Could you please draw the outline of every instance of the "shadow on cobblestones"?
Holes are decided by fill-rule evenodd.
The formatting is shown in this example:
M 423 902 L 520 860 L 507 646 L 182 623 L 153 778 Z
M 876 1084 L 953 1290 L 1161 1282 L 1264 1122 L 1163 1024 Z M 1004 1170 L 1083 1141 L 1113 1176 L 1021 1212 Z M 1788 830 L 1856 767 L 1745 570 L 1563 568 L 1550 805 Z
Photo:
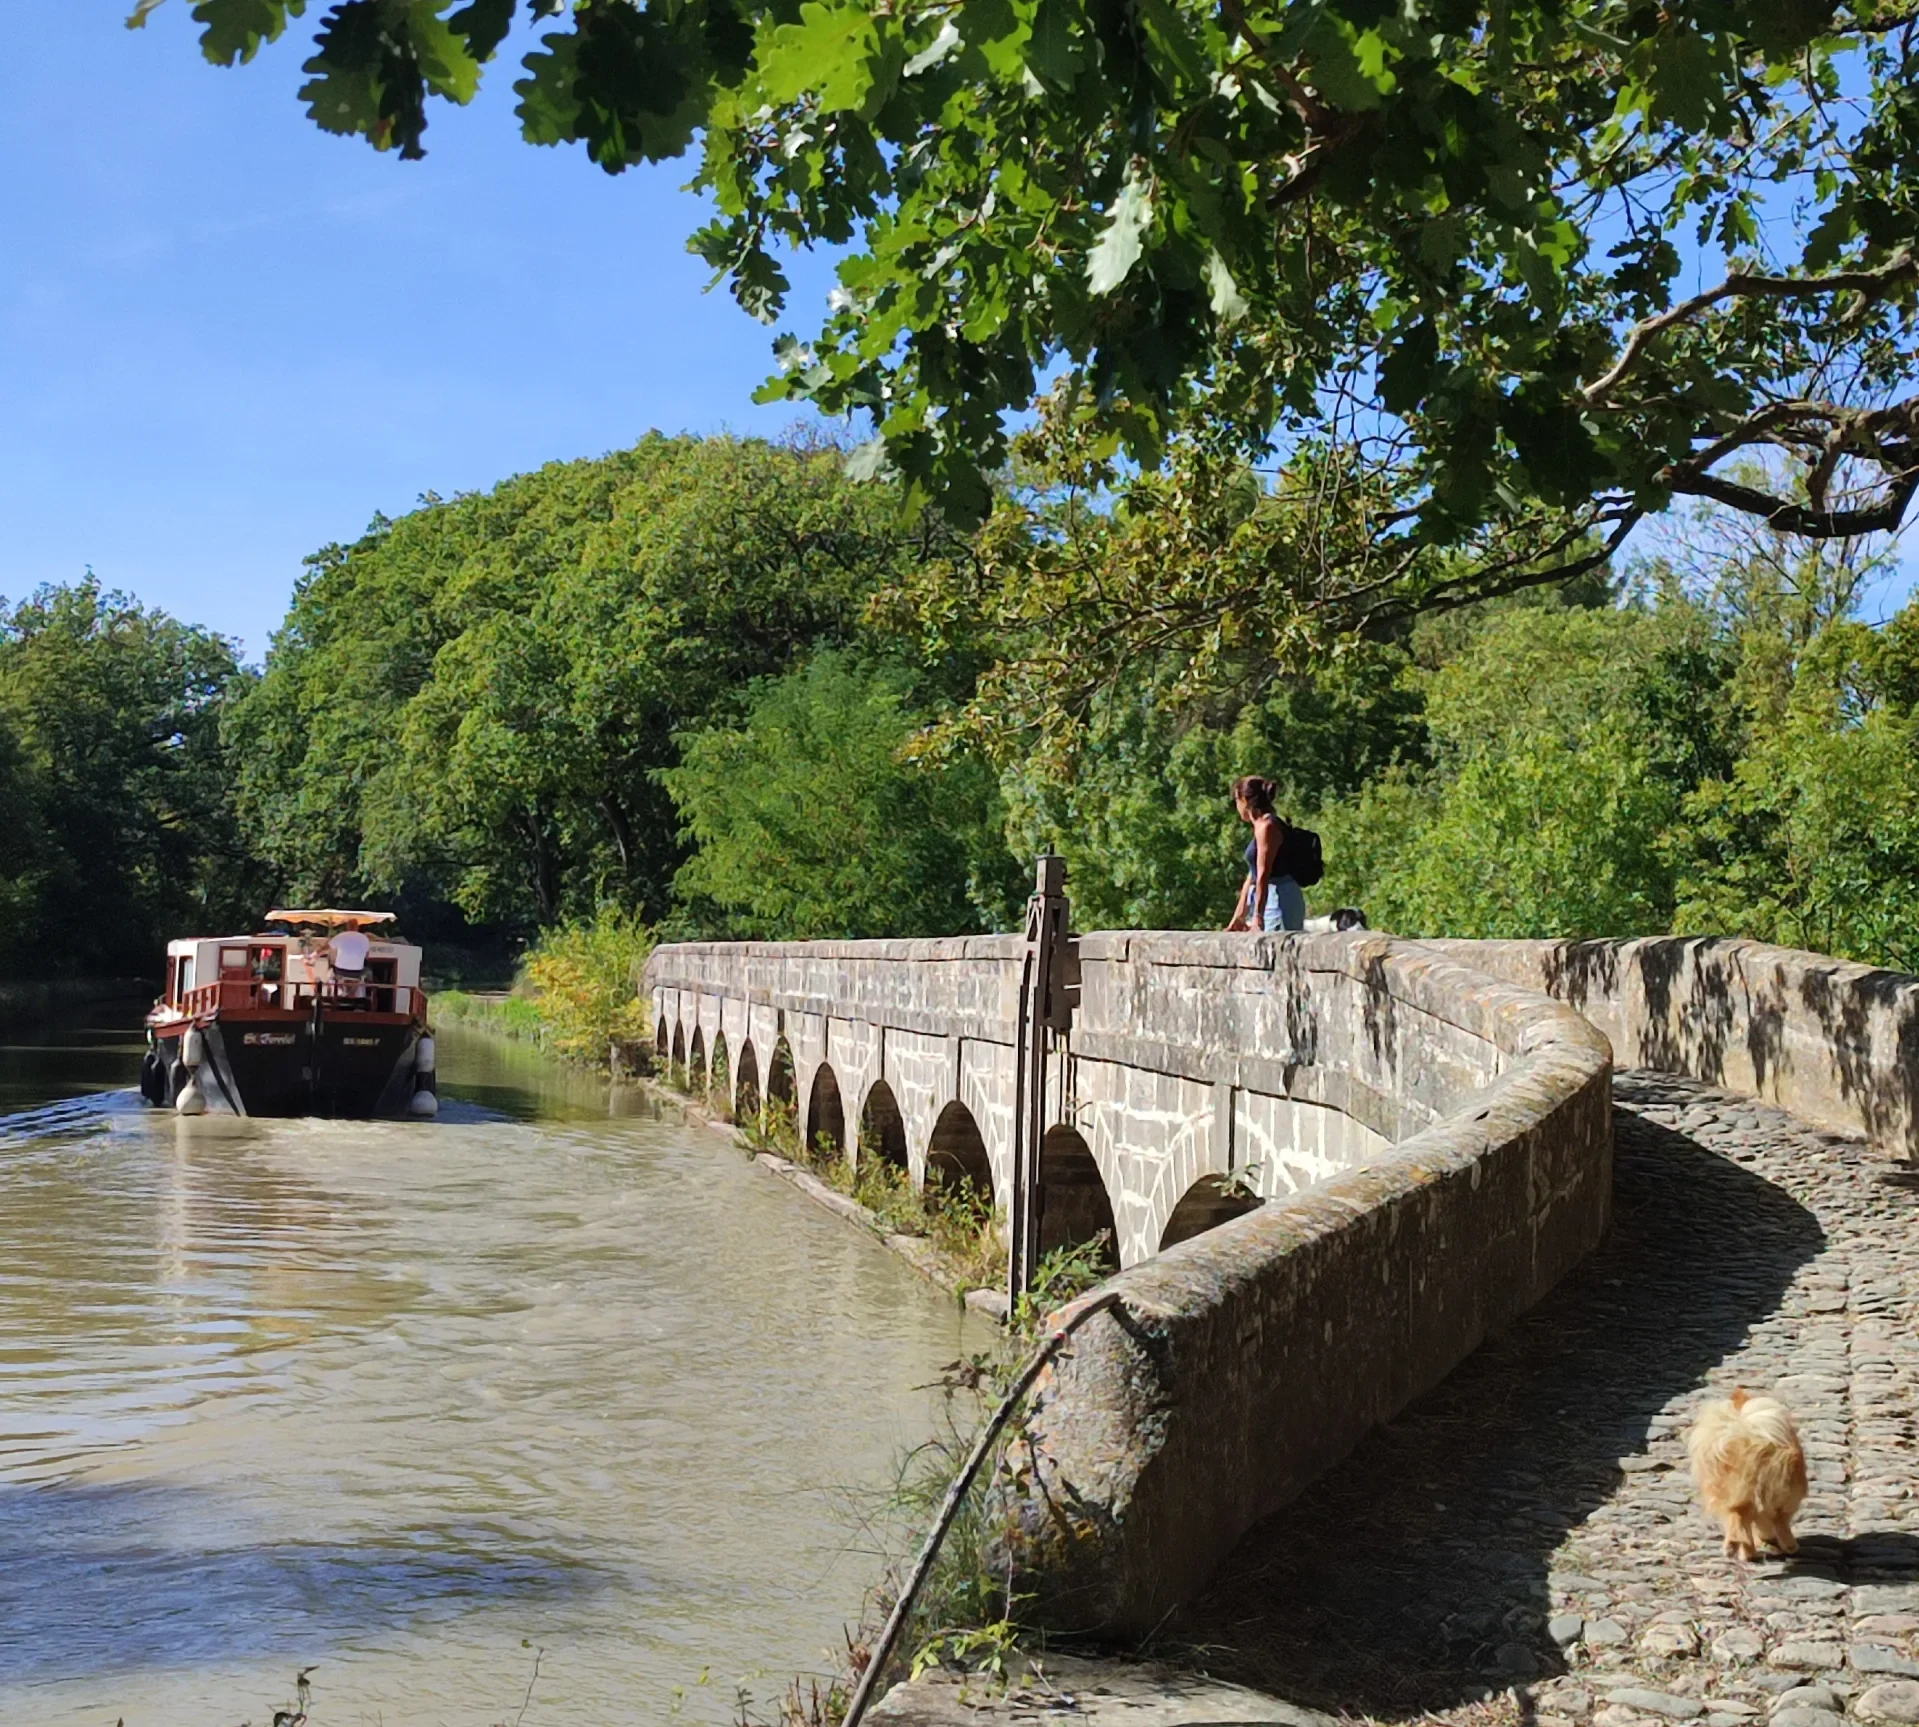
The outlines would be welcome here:
M 1671 1425 L 1663 1408 L 1741 1347 L 1750 1327 L 1776 1311 L 1795 1274 L 1825 1243 L 1817 1218 L 1776 1184 L 1623 1107 L 1617 1112 L 1615 1224 L 1607 1242 L 1561 1290 L 1482 1350 L 1296 1503 L 1252 1531 L 1205 1593 L 1163 1630 L 1152 1652 L 1316 1707 L 1393 1718 L 1456 1707 L 1511 1679 L 1566 1671 L 1548 1632 L 1550 1558 L 1645 1458 L 1649 1435 Z M 1807 1563 L 1818 1565 L 1818 1543 L 1808 1542 Z

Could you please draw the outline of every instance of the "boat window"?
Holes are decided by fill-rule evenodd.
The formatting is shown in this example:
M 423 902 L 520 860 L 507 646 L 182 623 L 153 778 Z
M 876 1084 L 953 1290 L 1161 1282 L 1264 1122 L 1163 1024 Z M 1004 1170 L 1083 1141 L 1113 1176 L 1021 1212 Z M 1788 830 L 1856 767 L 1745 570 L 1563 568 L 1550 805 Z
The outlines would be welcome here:
M 176 1001 L 183 1001 L 185 997 L 194 987 L 194 956 L 185 954 L 178 960 L 179 972 Z
M 280 982 L 283 975 L 284 949 L 276 945 L 262 945 L 251 948 L 251 974 L 254 979 L 263 982 Z
M 248 966 L 248 950 L 244 947 L 223 947 L 220 951 L 220 966 L 223 973 L 245 974 Z

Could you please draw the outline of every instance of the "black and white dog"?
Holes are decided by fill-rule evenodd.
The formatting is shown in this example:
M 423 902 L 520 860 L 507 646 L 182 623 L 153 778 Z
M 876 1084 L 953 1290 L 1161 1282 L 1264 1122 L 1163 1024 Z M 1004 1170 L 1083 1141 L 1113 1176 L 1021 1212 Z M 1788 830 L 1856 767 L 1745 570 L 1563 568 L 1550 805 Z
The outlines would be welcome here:
M 1362 911 L 1356 908 L 1347 907 L 1338 909 L 1327 916 L 1307 918 L 1304 925 L 1305 931 L 1313 933 L 1342 932 L 1368 929 L 1369 925 Z

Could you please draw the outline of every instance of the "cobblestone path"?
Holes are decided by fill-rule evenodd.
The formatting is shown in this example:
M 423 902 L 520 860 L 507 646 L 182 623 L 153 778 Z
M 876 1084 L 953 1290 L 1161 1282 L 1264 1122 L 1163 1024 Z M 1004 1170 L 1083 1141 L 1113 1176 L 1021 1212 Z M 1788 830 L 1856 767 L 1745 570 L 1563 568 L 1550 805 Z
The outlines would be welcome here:
M 1919 1188 L 1897 1166 L 1766 1106 L 1663 1075 L 1616 1076 L 1616 1213 L 1610 1238 L 1566 1285 L 1373 1439 L 1308 1495 L 1249 1535 L 1207 1593 L 1161 1632 L 1152 1652 L 1320 1709 L 1397 1720 L 1422 1715 L 1536 1720 L 1537 1727 L 1658 1727 L 1702 1720 L 1714 1727 L 1839 1727 L 1842 1719 L 1919 1724 Z M 1813 1487 L 1798 1524 L 1799 1558 L 1744 1565 L 1721 1556 L 1719 1530 L 1695 1504 L 1682 1441 L 1698 1402 L 1741 1385 L 1775 1390 L 1797 1413 Z

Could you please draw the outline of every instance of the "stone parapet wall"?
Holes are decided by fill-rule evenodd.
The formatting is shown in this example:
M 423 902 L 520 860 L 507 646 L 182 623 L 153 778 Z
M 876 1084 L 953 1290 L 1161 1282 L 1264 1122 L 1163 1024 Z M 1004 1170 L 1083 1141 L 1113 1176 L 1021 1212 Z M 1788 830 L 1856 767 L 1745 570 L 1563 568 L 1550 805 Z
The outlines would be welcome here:
M 679 943 L 657 948 L 646 965 L 645 990 L 655 998 L 665 989 L 725 996 L 787 1012 L 867 1022 L 937 1036 L 956 1036 L 1010 1043 L 1014 1042 L 1023 939 L 1008 936 L 915 940 Z
M 1145 1632 L 1194 1590 L 1251 1524 L 1285 1504 L 1378 1424 L 1443 1377 L 1489 1333 L 1538 1300 L 1597 1242 L 1608 1223 L 1611 1181 L 1610 1048 L 1586 1021 L 1542 995 L 1479 975 L 1432 951 L 1375 938 L 1152 935 L 1083 938 L 1084 1003 L 1074 1036 L 1075 1064 L 1149 1063 L 1234 1099 L 1233 1124 L 1261 1100 L 1306 1101 L 1370 1120 L 1363 1162 L 1120 1272 L 1121 1306 L 1090 1321 L 1043 1384 L 1031 1414 L 1029 1486 L 1016 1504 L 1015 1556 L 1037 1613 L 1055 1626 Z M 1103 1131 L 1118 1139 L 1131 1132 L 1122 1115 Z
M 1919 979 L 1803 952 L 1732 939 L 1676 937 L 1613 941 L 1436 941 L 1426 945 L 1467 965 L 1567 1002 L 1609 1037 L 1620 1066 L 1671 1072 L 1758 1097 L 1822 1126 L 1860 1135 L 1889 1155 L 1919 1163 Z

